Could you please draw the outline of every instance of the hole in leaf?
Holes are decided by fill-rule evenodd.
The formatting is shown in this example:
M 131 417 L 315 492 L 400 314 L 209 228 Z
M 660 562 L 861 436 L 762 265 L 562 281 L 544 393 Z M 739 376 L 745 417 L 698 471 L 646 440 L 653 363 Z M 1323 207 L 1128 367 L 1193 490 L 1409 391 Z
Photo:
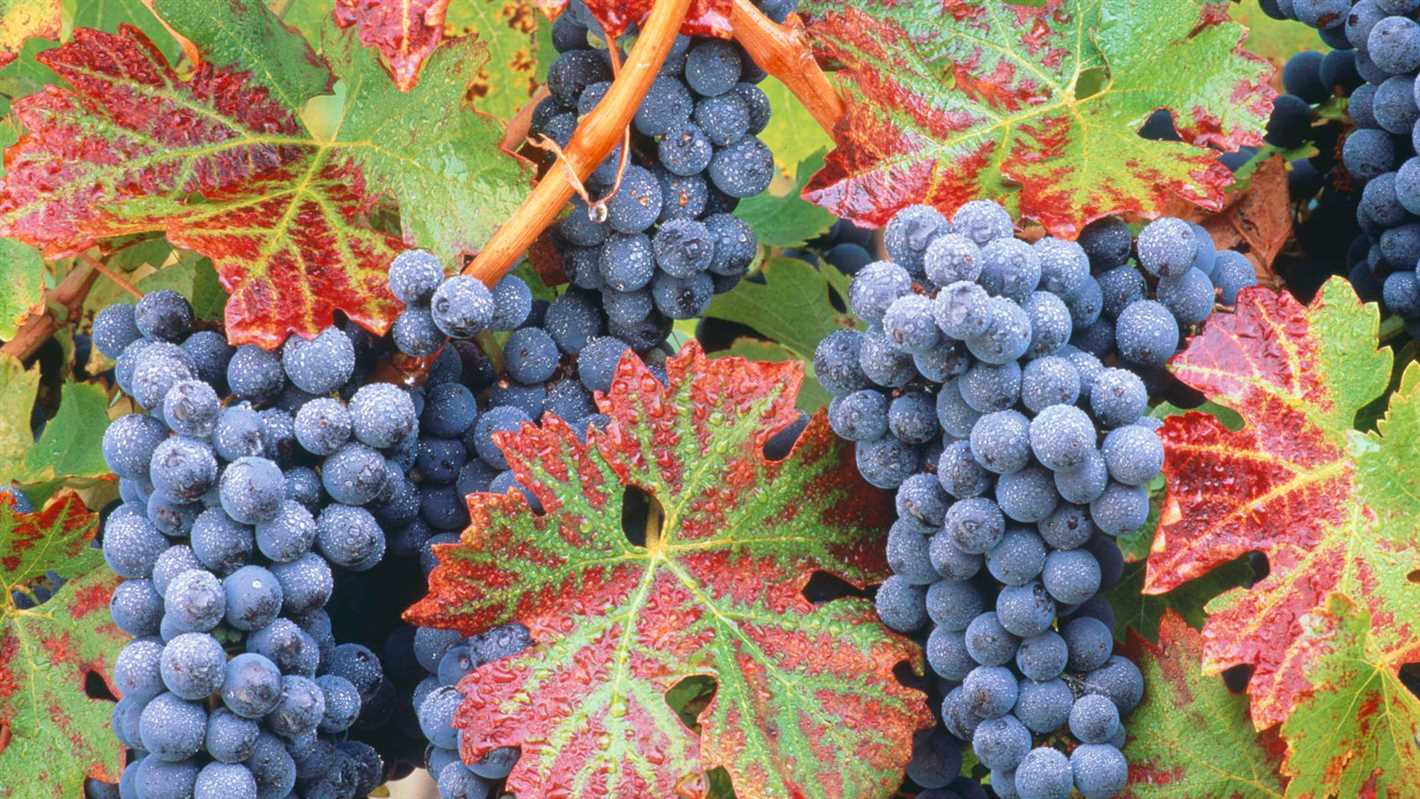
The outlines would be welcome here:
M 1248 563 L 1253 575 L 1247 586 L 1250 588 L 1257 583 L 1265 579 L 1270 573 L 1270 564 L 1268 558 L 1264 553 L 1256 551 L 1252 551 L 1247 554 Z
M 788 456 L 794 444 L 807 426 L 809 418 L 803 411 L 799 411 L 798 418 L 792 423 L 769 438 L 763 448 L 764 456 L 770 460 L 782 460 Z
M 1408 581 L 1414 583 L 1420 583 L 1420 569 L 1416 569 L 1408 573 L 1407 578 Z
M 920 675 L 915 672 L 911 664 L 906 661 L 900 661 L 893 666 L 893 674 L 898 683 L 904 686 L 931 694 L 935 688 L 930 670 L 925 674 Z M 935 704 L 940 707 L 940 699 Z
M 1156 141 L 1182 141 L 1176 129 L 1170 112 L 1166 109 L 1157 109 L 1145 121 L 1138 131 L 1138 135 L 1145 140 Z
M 725 767 L 716 767 L 707 773 L 708 792 L 704 795 L 714 797 L 735 797 L 732 781 Z
M 86 695 L 91 698 L 115 702 L 119 701 L 100 674 L 94 671 L 89 671 L 85 673 L 84 684 L 84 690 Z
M 815 571 L 801 593 L 810 603 L 821 604 L 837 599 L 848 597 L 871 598 L 874 592 L 859 589 L 836 575 L 822 571 Z
M 718 688 L 718 683 L 713 677 L 706 675 L 691 675 L 679 681 L 666 692 L 665 699 L 668 705 L 689 729 L 699 732 L 698 717 L 713 698 Z
M 660 536 L 665 515 L 658 500 L 636 486 L 627 486 L 624 490 L 621 515 L 623 533 L 631 544 L 642 547 L 653 546 Z
M 1399 676 L 1401 681 L 1410 692 L 1420 698 L 1420 663 L 1411 663 L 1402 666 L 1399 672 Z
M 1075 96 L 1077 100 L 1083 100 L 1100 92 L 1108 81 L 1109 75 L 1107 67 L 1100 66 L 1088 69 L 1081 73 L 1076 83 L 1075 90 Z
M 1249 664 L 1242 664 L 1223 670 L 1222 675 L 1225 684 L 1232 693 L 1241 693 L 1245 691 L 1252 675 L 1254 670 L 1253 666 Z

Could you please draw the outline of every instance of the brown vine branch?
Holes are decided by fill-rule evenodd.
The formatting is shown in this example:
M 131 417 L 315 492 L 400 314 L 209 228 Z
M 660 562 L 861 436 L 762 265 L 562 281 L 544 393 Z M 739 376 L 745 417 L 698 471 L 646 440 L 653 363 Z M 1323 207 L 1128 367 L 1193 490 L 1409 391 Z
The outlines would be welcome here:
M 802 25 L 798 23 L 793 27 L 775 23 L 761 12 L 750 0 L 732 0 L 731 25 L 736 39 L 760 67 L 781 81 L 800 101 L 823 129 L 831 135 L 846 109 L 843 101 L 815 60 L 807 44 Z
M 625 67 L 596 108 L 581 121 L 565 151 L 567 164 L 582 181 L 605 159 L 620 140 L 671 48 L 690 5 L 690 0 L 657 0 L 627 59 Z M 550 224 L 572 196 L 573 186 L 558 170 L 553 170 L 539 182 L 512 217 L 496 231 L 482 251 L 463 271 L 491 286 L 497 282 Z
M 141 300 L 144 294 L 126 279 L 98 260 L 82 253 L 77 256 L 78 260 L 93 269 L 116 285 L 121 289 L 135 298 Z
M 73 320 L 81 312 L 84 301 L 100 273 L 82 258 L 57 286 L 45 295 L 45 309 L 28 317 L 22 324 L 14 338 L 0 347 L 0 354 L 11 356 L 21 361 L 27 360 L 63 325 L 48 308 L 55 306 L 63 307 L 66 311 L 66 320 Z

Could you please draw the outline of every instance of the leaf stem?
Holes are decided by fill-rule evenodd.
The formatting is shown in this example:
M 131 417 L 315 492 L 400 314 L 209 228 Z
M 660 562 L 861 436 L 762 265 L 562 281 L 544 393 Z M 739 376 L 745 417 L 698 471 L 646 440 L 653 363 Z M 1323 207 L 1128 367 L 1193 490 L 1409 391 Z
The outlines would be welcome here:
M 80 253 L 77 257 L 79 261 L 92 268 L 136 299 L 142 300 L 144 294 L 126 279 L 112 270 L 100 261 L 84 253 Z
M 579 124 L 566 150 L 565 165 L 573 169 L 579 180 L 585 180 L 608 155 L 620 140 L 671 48 L 690 5 L 690 0 L 657 0 L 627 59 L 626 67 L 614 81 L 602 101 Z M 510 270 L 516 261 L 552 222 L 573 195 L 573 185 L 560 170 L 553 169 L 539 182 L 512 217 L 495 232 L 481 252 L 463 271 L 491 286 Z
M 749 0 L 732 0 L 731 25 L 735 37 L 760 67 L 781 81 L 798 98 L 824 131 L 832 135 L 838 122 L 847 110 L 844 103 L 812 55 L 802 25 L 795 14 L 790 16 L 793 25 L 780 25 L 768 18 Z
M 0 353 L 23 361 L 29 359 L 62 325 L 47 308 L 57 305 L 67 309 L 66 319 L 77 320 L 86 297 L 99 275 L 99 271 L 80 259 L 62 281 L 45 295 L 45 310 L 30 316 L 22 324 L 15 337 L 0 347 Z

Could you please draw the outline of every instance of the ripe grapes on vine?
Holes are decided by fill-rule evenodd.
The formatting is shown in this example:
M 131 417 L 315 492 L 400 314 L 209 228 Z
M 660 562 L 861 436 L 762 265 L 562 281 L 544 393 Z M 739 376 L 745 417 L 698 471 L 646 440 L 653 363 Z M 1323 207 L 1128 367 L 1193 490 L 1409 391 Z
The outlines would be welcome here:
M 645 799 L 1160 799 L 1420 797 L 1420 443 L 1420 0 L 503 0 L 0 1 L 0 796 L 9 799 Z

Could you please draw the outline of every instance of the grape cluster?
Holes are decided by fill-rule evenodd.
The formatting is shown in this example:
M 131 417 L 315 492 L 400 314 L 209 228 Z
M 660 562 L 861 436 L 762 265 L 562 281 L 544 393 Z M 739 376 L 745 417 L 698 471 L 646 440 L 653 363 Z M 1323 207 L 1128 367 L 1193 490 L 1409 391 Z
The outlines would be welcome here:
M 1149 416 L 1145 379 L 1164 380 L 1162 369 L 1187 333 L 1254 279 L 1249 261 L 1234 251 L 1217 251 L 1203 228 L 1169 217 L 1147 224 L 1137 236 L 1115 218 L 1092 223 L 1076 243 L 1048 237 L 1031 244 L 1014 237 L 1010 214 L 990 201 L 972 201 L 948 219 L 931 207 L 914 205 L 898 213 L 883 230 L 888 259 L 857 269 L 848 296 L 852 311 L 868 329 L 836 331 L 820 342 L 813 362 L 818 379 L 833 395 L 828 418 L 837 435 L 854 442 L 858 469 L 869 484 L 896 491 L 897 519 L 889 532 L 886 557 L 894 573 L 877 592 L 878 614 L 891 629 L 925 636 L 927 660 L 940 682 L 942 727 L 919 736 L 909 776 L 932 797 L 944 797 L 960 763 L 959 742 L 970 742 L 999 797 L 1066 799 L 1073 789 L 1092 799 L 1116 795 L 1127 778 L 1121 720 L 1139 703 L 1143 688 L 1138 668 L 1113 652 L 1111 608 L 1100 593 L 1119 581 L 1123 563 L 1115 537 L 1132 533 L 1145 522 L 1149 509 L 1148 485 L 1161 471 L 1164 450 Z M 1066 726 L 1079 743 L 1069 757 L 1037 742 Z
M 1410 333 L 1420 335 L 1420 282 L 1415 271 L 1420 258 L 1420 108 L 1416 79 L 1420 65 L 1420 0 L 1309 0 L 1263 0 L 1262 10 L 1277 19 L 1293 19 L 1314 27 L 1333 51 L 1325 56 L 1304 53 L 1288 63 L 1284 74 L 1289 94 L 1279 98 L 1270 126 L 1284 124 L 1283 116 L 1301 117 L 1306 101 L 1339 86 L 1347 95 L 1347 107 L 1353 127 L 1341 146 L 1342 165 L 1359 195 L 1355 220 L 1360 230 L 1349 254 L 1351 281 L 1363 299 L 1381 301 L 1386 310 L 1403 318 Z M 1350 64 L 1358 78 L 1334 84 L 1325 66 L 1332 63 Z
M 292 338 L 276 353 L 249 346 L 232 348 L 218 332 L 194 331 L 191 305 L 174 291 L 155 291 L 133 305 L 113 305 L 100 312 L 94 324 L 95 347 L 116 360 L 114 379 L 142 410 L 117 418 L 103 435 L 103 456 L 118 480 L 122 504 L 109 512 L 103 526 L 102 552 L 109 567 L 122 578 L 109 607 L 115 625 L 134 638 L 117 656 L 112 682 L 121 697 L 113 710 L 113 731 L 133 754 L 117 788 L 123 799 L 279 799 L 287 796 L 364 797 L 385 780 L 386 767 L 375 748 L 351 736 L 356 726 L 378 727 L 384 719 L 370 717 L 373 699 L 390 691 L 378 657 L 361 644 L 337 644 L 326 608 L 341 574 L 368 570 L 380 562 L 387 546 L 381 520 L 408 487 L 403 462 L 417 440 L 417 419 L 410 395 L 391 384 L 361 384 L 356 340 L 337 326 L 312 339 Z
M 765 75 L 735 42 L 680 35 L 635 114 L 628 153 L 619 145 L 591 175 L 586 185 L 592 197 L 610 198 L 590 208 L 581 199 L 554 230 L 567 278 L 578 291 L 596 297 L 611 335 L 634 340 L 646 331 L 667 329 L 670 321 L 703 315 L 714 294 L 729 290 L 741 279 L 756 254 L 757 240 L 748 225 L 730 213 L 741 199 L 761 193 L 769 184 L 775 169 L 770 149 L 756 136 L 770 120 L 769 99 L 756 84 Z M 613 77 L 610 55 L 589 32 L 601 31 L 582 3 L 573 3 L 554 25 L 553 40 L 560 54 L 548 72 L 549 96 L 534 109 L 530 131 L 566 148 L 581 116 L 591 112 L 607 93 Z M 773 3 L 772 15 L 787 15 L 793 4 Z
M 463 700 L 456 684 L 468 673 L 483 665 L 520 652 L 531 644 L 526 628 L 513 622 L 467 638 L 455 631 L 420 627 L 413 636 L 413 653 L 426 674 L 413 691 L 413 705 L 417 710 L 419 726 L 428 743 L 426 762 L 431 775 L 436 778 L 440 796 L 446 799 L 481 799 L 496 795 L 497 783 L 508 775 L 520 754 L 514 746 L 496 749 L 475 764 L 463 764 L 459 755 L 461 732 L 453 727 L 454 714 Z

